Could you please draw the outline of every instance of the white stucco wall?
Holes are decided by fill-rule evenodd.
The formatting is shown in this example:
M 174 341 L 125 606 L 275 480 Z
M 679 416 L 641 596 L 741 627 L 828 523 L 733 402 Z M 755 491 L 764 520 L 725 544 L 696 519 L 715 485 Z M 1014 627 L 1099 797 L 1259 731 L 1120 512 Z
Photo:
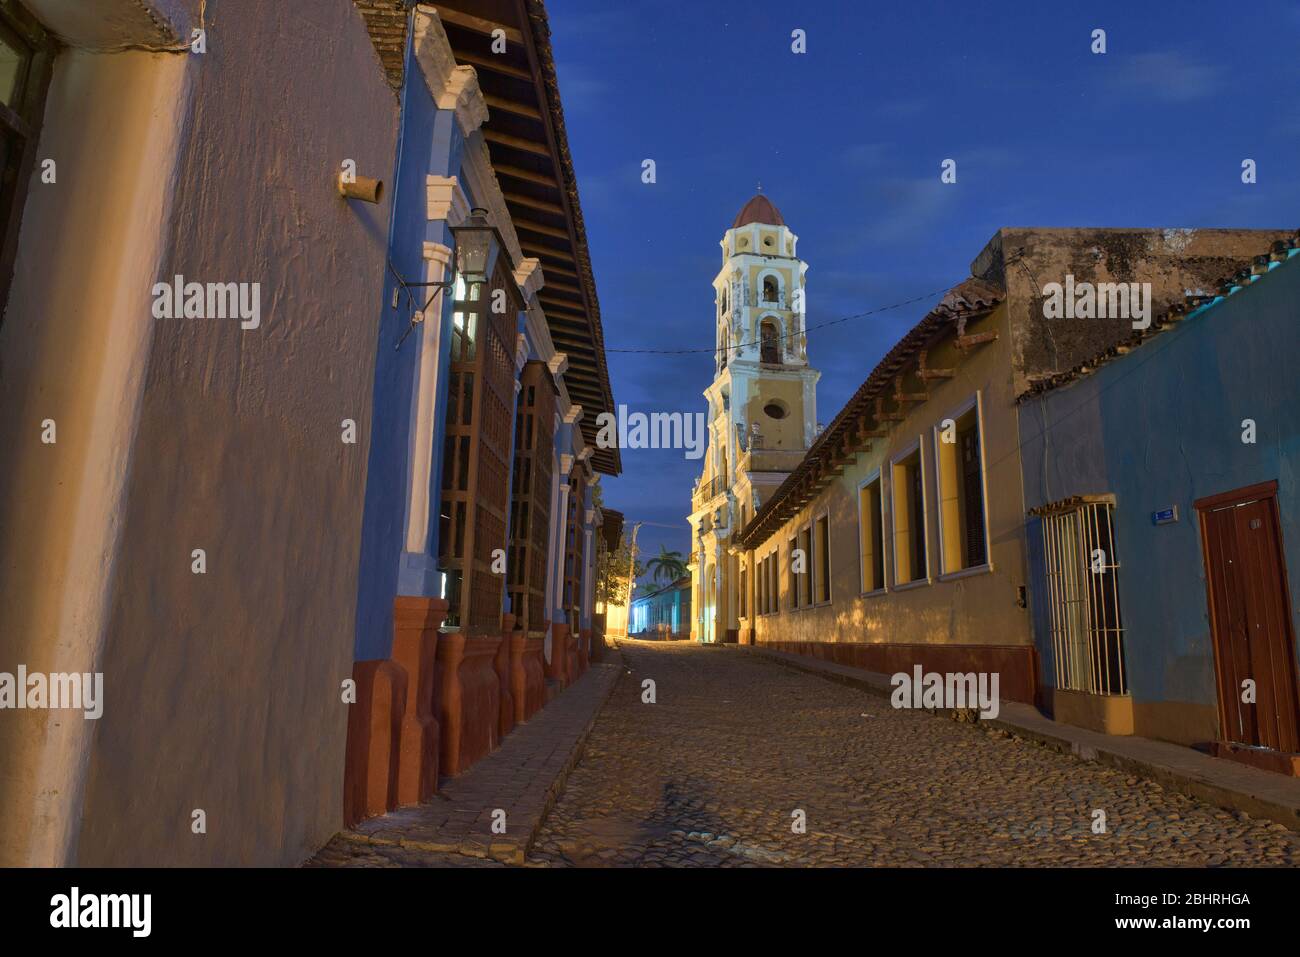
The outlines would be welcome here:
M 87 180 L 84 194 L 32 194 L 24 221 L 17 280 L 0 338 L 0 444 L 18 450 L 1 480 L 0 671 L 18 662 L 70 671 L 93 659 L 105 673 L 106 713 L 95 723 L 57 719 L 74 746 L 47 738 L 44 764 L 31 736 L 43 717 L 1 718 L 0 863 L 290 865 L 312 854 L 340 825 L 346 715 L 339 684 L 350 675 L 376 330 L 386 255 L 388 208 L 345 203 L 333 180 L 344 158 L 391 184 L 399 112 L 360 17 L 349 0 L 312 3 L 312 17 L 289 5 L 242 0 L 208 0 L 208 54 L 66 53 L 58 60 L 50 111 L 67 95 L 65 123 L 47 120 L 42 147 L 63 137 L 60 184 Z M 241 331 L 237 320 L 151 318 L 150 287 L 177 273 L 196 281 L 261 283 L 261 328 Z M 39 419 L 60 416 L 58 452 L 39 444 Z M 195 547 L 207 550 L 207 574 L 190 572 Z M 344 418 L 356 420 L 357 444 L 340 441 Z M 206 812 L 207 834 L 190 831 L 195 808 Z M 22 832 L 32 829 L 56 836 L 31 843 Z
M 14 673 L 19 663 L 40 672 L 96 670 L 109 582 L 114 571 L 124 489 L 150 334 L 150 289 L 159 268 L 179 133 L 189 94 L 184 56 L 137 52 L 109 56 L 71 50 L 56 60 L 38 156 L 57 160 L 57 183 L 32 182 L 25 209 L 12 290 L 0 335 L 0 446 L 7 450 L 0 474 L 0 671 Z M 45 711 L 3 711 L 0 719 L 0 865 L 64 863 L 68 854 L 92 723 Z M 57 442 L 41 443 L 43 420 L 54 420 Z

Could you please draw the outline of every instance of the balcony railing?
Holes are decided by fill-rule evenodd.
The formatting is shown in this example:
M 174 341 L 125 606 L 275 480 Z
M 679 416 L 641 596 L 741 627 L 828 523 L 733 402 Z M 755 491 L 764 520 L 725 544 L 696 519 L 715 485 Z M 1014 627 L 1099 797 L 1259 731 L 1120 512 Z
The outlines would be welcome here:
M 721 494 L 726 490 L 725 476 L 717 476 L 709 480 L 700 484 L 697 489 L 694 497 L 696 501 L 700 502 L 707 501 Z

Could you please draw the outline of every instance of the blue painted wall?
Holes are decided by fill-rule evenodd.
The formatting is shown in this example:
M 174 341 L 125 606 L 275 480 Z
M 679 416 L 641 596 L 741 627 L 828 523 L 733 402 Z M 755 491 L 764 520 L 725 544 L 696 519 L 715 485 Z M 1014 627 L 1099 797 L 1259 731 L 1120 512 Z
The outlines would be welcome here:
M 432 289 L 413 288 L 414 308 L 403 291 L 396 309 L 392 307 L 394 289 L 400 287 L 391 269 L 387 271 L 379 312 L 377 356 L 361 550 L 355 648 L 356 660 L 387 658 L 391 651 L 393 598 L 398 594 L 435 595 L 430 582 L 402 570 L 413 384 L 418 356 L 418 340 L 413 332 L 398 350 L 394 348 L 409 324 L 413 309 L 421 307 Z M 396 272 L 407 282 L 425 282 L 424 241 L 453 245 L 445 222 L 427 220 L 426 176 L 458 173 L 463 141 L 453 112 L 436 108 L 408 41 L 401 104 L 401 121 L 388 256 Z M 427 560 L 431 567 L 437 556 L 437 507 L 443 445 L 441 424 L 445 413 L 451 315 L 451 298 L 444 295 L 442 314 L 425 320 L 440 322 L 442 329 L 434 421 L 439 425 L 433 448 L 431 527 Z M 362 315 L 356 321 L 371 321 Z
M 633 600 L 630 633 L 654 629 L 656 623 L 661 622 L 667 623 L 673 632 L 689 631 L 690 621 L 690 589 L 688 585 L 681 588 L 666 587 L 662 590 Z
M 1300 446 L 1300 257 L 1293 257 L 1247 287 L 1195 313 L 1126 356 L 1073 383 L 1021 404 L 1020 428 L 1026 509 L 1078 494 L 1114 493 L 1121 607 L 1126 633 L 1126 664 L 1132 696 L 1136 702 L 1175 701 L 1216 705 L 1213 653 L 1198 522 L 1192 503 L 1198 498 L 1271 480 L 1279 482 L 1277 497 L 1293 602 L 1300 593 L 1300 503 L 1297 486 Z M 1029 520 L 1031 608 L 1046 684 L 1055 684 L 1043 569 L 1040 522 Z M 1178 523 L 1155 527 L 1150 514 L 1174 504 L 1179 508 Z M 1243 419 L 1256 421 L 1256 443 L 1242 443 Z M 1300 615 L 1293 603 L 1292 622 L 1300 632 Z

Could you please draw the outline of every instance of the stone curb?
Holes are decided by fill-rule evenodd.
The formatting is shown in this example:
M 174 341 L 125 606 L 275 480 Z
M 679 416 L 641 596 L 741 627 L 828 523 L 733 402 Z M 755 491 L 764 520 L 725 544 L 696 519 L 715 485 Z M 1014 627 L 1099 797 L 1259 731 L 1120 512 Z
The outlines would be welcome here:
M 1013 702 L 1002 704 L 998 719 L 978 719 L 976 726 L 999 730 L 1049 749 L 1152 780 L 1163 787 L 1216 806 L 1274 822 L 1300 833 L 1300 781 L 1207 755 L 1185 746 L 1132 736 L 1116 737 L 1061 724 L 1046 717 L 1029 705 Z M 762 657 L 775 663 L 883 697 L 891 694 L 890 679 L 885 675 L 804 656 L 751 646 L 732 646 L 737 650 Z M 954 717 L 954 711 L 929 712 Z
M 617 646 L 607 646 L 605 660 L 591 663 L 586 673 L 526 723 L 505 738 L 500 747 L 450 782 L 429 803 L 403 808 L 361 823 L 355 829 L 342 831 L 333 838 L 364 844 L 398 846 L 409 849 L 490 859 L 507 864 L 523 865 L 546 817 L 561 793 L 569 773 L 582 757 L 589 734 L 625 667 Z M 512 807 L 506 834 L 493 835 L 491 829 L 491 804 Z M 576 732 L 562 727 L 557 733 L 553 726 L 570 720 L 580 724 Z M 532 773 L 527 779 L 519 779 L 520 757 Z M 441 825 L 429 818 L 452 816 Z M 491 799 L 479 796 L 484 790 L 493 793 Z M 539 762 L 527 760 L 546 751 Z

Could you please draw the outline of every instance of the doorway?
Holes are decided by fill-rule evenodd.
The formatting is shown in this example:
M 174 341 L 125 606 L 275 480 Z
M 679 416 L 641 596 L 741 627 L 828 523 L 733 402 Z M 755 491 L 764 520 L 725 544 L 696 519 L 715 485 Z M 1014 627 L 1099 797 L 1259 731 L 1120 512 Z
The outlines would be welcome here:
M 1277 485 L 1274 481 L 1198 500 L 1194 505 L 1199 515 L 1223 737 L 1233 743 L 1285 752 L 1300 752 L 1300 692 L 1297 688 L 1294 633 L 1291 618 L 1288 580 L 1276 498 Z

